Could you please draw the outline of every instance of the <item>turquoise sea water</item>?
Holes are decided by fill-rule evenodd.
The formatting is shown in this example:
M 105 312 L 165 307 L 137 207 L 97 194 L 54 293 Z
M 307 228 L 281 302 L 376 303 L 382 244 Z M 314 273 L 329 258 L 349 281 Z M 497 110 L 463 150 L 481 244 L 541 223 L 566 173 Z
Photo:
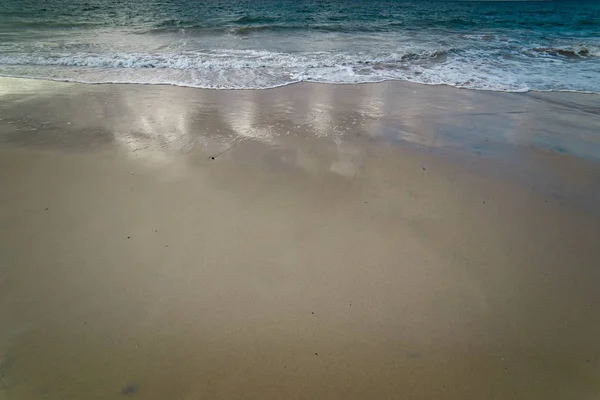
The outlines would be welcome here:
M 600 1 L 520 2 L 456 2 L 365 0 L 67 0 L 0 0 L 0 75 L 42 78 L 93 83 L 118 82 L 165 84 L 211 88 L 268 88 L 303 81 L 334 83 L 355 83 L 391 80 L 402 80 L 426 84 L 444 84 L 473 89 L 515 91 L 540 90 L 560 90 L 600 92 Z

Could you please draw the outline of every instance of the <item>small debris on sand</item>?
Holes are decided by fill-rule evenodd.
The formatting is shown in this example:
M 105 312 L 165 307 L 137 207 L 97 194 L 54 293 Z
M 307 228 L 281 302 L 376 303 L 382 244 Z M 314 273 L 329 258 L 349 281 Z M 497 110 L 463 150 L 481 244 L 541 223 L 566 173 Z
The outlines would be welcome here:
M 138 393 L 139 387 L 138 385 L 134 383 L 129 383 L 131 384 L 127 384 L 121 391 L 122 394 L 127 395 Z

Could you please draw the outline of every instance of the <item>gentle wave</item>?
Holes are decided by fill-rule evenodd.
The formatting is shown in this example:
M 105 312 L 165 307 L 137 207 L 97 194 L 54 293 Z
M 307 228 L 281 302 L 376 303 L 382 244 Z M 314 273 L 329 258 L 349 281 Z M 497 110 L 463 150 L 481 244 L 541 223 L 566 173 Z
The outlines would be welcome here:
M 263 16 L 242 16 L 234 21 L 235 23 L 242 24 L 260 23 L 263 24 L 275 22 L 277 19 L 275 18 Z
M 297 23 L 276 23 L 264 24 L 240 25 L 233 23 L 217 27 L 198 23 L 181 23 L 167 24 L 149 28 L 140 29 L 136 34 L 156 34 L 178 32 L 185 32 L 191 35 L 197 34 L 199 36 L 207 34 L 215 35 L 224 34 L 247 36 L 260 33 L 271 33 L 275 34 L 282 33 L 322 32 L 333 33 L 380 33 L 391 32 L 404 23 L 398 22 L 393 22 L 382 24 L 367 24 L 360 26 L 348 26 L 341 23 L 334 23 L 312 24 L 308 26 Z
M 393 54 L 383 57 L 369 59 L 350 54 L 332 54 L 324 52 L 316 52 L 304 54 L 277 53 L 266 51 L 243 50 L 229 50 L 221 52 L 203 52 L 161 53 L 152 54 L 144 53 L 115 53 L 111 54 L 95 53 L 32 55 L 27 54 L 9 55 L 0 55 L 0 65 L 25 65 L 106 68 L 122 68 L 143 69 L 164 68 L 181 70 L 200 69 L 250 68 L 265 68 L 274 66 L 279 68 L 290 69 L 300 66 L 308 68 L 347 66 L 353 65 L 392 66 L 412 61 L 423 60 L 441 61 L 447 55 L 446 51 L 439 50 L 428 52 L 408 52 L 401 54 Z
M 568 60 L 556 65 L 555 57 L 548 61 L 554 70 L 553 75 L 543 74 L 547 67 L 544 61 L 529 65 L 489 53 L 472 53 L 450 48 L 445 50 L 425 50 L 373 55 L 323 52 L 287 53 L 252 50 L 195 51 L 175 53 L 90 53 L 10 54 L 0 55 L 0 75 L 37 78 L 88 83 L 126 83 L 163 84 L 218 89 L 265 89 L 303 81 L 329 83 L 351 84 L 392 80 L 400 80 L 433 85 L 448 85 L 467 89 L 521 92 L 532 90 L 557 91 L 600 92 L 600 84 L 588 78 L 593 72 L 577 73 L 576 67 L 580 64 Z M 583 49 L 570 49 L 580 55 Z M 586 57 L 590 57 L 591 51 L 586 48 Z

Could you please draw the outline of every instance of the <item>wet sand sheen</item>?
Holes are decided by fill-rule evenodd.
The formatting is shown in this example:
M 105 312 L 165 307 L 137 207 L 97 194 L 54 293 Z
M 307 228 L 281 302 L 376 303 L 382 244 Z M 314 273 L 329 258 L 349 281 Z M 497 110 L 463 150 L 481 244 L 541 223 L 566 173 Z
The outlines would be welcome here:
M 0 122 L 0 266 L 0 399 L 120 398 L 161 399 L 270 398 L 516 398 L 531 399 L 596 398 L 600 393 L 599 256 L 598 162 L 529 146 L 551 147 L 556 120 L 572 124 L 572 132 L 586 132 L 598 117 L 556 113 L 551 102 L 535 103 L 528 112 L 535 126 L 549 128 L 536 137 L 524 117 L 497 118 L 516 98 L 530 105 L 529 97 L 420 87 L 416 105 L 412 85 L 324 86 L 312 93 L 311 85 L 237 94 L 173 88 L 67 85 L 43 82 L 28 95 L 26 82 L 0 99 L 4 120 Z M 578 136 L 564 150 L 578 154 L 594 148 L 594 138 Z M 498 121 L 519 140 L 497 139 Z M 480 119 L 455 118 L 451 103 Z M 385 103 L 366 92 L 388 91 Z M 491 148 L 478 148 L 485 139 L 495 142 Z M 401 144 L 389 134 L 404 131 Z M 455 127 L 455 131 L 440 133 L 440 127 Z M 381 108 L 393 101 L 395 111 Z

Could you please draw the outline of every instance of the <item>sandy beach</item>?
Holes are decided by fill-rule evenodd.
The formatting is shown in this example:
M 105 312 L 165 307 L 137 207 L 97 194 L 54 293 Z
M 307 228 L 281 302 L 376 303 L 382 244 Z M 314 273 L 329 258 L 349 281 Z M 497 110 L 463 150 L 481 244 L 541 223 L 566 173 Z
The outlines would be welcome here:
M 299 84 L 268 90 L 212 90 L 150 85 L 94 85 L 0 78 L 0 399 L 431 399 L 598 399 L 600 393 L 600 95 L 565 93 L 498 93 L 394 82 L 356 85 Z

